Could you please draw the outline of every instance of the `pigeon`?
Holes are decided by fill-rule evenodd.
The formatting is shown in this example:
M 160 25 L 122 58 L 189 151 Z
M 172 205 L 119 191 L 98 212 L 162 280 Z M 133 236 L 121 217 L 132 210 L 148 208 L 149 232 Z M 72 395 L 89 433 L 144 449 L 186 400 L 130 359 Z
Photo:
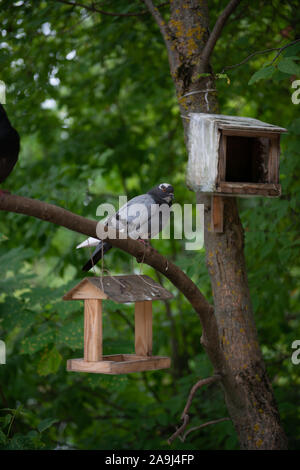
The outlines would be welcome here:
M 20 138 L 18 133 L 12 126 L 2 105 L 0 103 L 0 183 L 3 183 L 12 171 L 18 159 L 20 148 Z M 4 193 L 3 189 L 1 192 Z
M 162 183 L 150 189 L 147 193 L 135 197 L 128 201 L 125 205 L 121 207 L 117 213 L 110 217 L 104 222 L 104 226 L 108 229 L 117 229 L 120 233 L 124 232 L 127 233 L 129 238 L 138 239 L 142 241 L 149 238 L 152 238 L 159 233 L 163 229 L 169 218 L 170 212 L 162 209 L 167 209 L 171 207 L 174 197 L 174 191 L 173 186 L 167 183 Z M 102 257 L 106 253 L 113 247 L 109 242 L 90 237 L 76 247 L 81 248 L 87 246 L 96 246 L 96 249 L 89 260 L 82 268 L 83 271 L 89 271 Z

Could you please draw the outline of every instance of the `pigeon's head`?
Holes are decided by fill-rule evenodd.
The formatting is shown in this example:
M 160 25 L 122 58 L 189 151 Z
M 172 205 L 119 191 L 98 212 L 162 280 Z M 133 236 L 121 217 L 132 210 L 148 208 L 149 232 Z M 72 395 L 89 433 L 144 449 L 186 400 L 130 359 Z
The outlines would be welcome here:
M 156 203 L 166 203 L 170 205 L 171 205 L 174 198 L 174 190 L 173 186 L 167 183 L 161 183 L 153 188 L 149 191 L 148 192 L 154 199 Z

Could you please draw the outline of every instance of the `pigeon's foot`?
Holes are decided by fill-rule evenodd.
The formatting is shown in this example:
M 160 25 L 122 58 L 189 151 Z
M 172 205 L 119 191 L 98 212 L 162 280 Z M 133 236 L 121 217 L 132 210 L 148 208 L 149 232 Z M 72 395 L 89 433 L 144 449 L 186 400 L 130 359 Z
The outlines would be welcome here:
M 145 247 L 147 247 L 151 246 L 151 245 L 148 239 L 143 239 L 139 238 L 138 241 L 145 245 Z

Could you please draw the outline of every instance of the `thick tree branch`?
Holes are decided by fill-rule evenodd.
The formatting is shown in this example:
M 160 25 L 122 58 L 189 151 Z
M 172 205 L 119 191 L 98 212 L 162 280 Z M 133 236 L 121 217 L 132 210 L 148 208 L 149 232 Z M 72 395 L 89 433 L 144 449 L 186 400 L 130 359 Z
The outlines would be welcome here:
M 104 10 L 97 8 L 94 4 L 88 5 L 75 1 L 63 0 L 55 0 L 60 3 L 61 3 L 75 7 L 81 7 L 87 10 L 95 13 L 99 13 L 103 15 L 109 16 L 120 17 L 125 17 L 140 16 L 150 13 L 146 10 L 145 10 L 138 12 L 121 13 L 104 11 Z M 169 2 L 164 2 L 156 7 L 156 8 L 160 8 L 170 3 Z
M 241 2 L 241 0 L 231 0 L 220 15 L 217 20 L 206 44 L 202 52 L 201 57 L 201 63 L 202 71 L 205 72 L 209 63 L 210 58 L 215 46 L 217 41 L 219 38 L 227 20 L 229 17 Z
M 190 278 L 178 267 L 151 247 L 145 247 L 135 240 L 129 239 L 111 239 L 110 243 L 126 252 L 147 264 L 166 276 L 185 296 L 195 309 L 199 316 L 203 327 L 207 335 L 211 338 L 210 331 L 214 334 L 214 328 L 217 332 L 214 322 L 213 309 Z M 80 216 L 60 207 L 37 200 L 10 194 L 4 194 L 0 196 L 0 210 L 13 212 L 35 217 L 55 224 L 85 235 L 97 238 L 96 230 L 97 222 Z M 218 349 L 218 342 L 211 347 Z

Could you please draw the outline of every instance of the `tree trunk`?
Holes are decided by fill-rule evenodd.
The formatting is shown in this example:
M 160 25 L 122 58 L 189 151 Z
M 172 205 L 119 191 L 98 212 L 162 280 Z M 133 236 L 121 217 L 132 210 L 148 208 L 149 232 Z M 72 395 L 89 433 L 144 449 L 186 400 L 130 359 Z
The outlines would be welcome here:
M 287 445 L 286 436 L 280 424 L 279 415 L 258 342 L 247 279 L 244 255 L 244 235 L 238 212 L 236 199 L 232 197 L 224 198 L 224 233 L 214 233 L 210 231 L 210 198 L 198 193 L 196 202 L 205 204 L 205 237 L 206 261 L 211 280 L 214 302 L 214 318 L 218 334 L 202 324 L 202 343 L 212 362 L 216 373 L 222 376 L 222 385 L 228 410 L 238 435 L 241 449 L 284 449 Z M 204 0 L 171 0 L 171 15 L 167 25 L 149 0 L 144 0 L 157 22 L 167 45 L 171 73 L 175 86 L 184 126 L 186 144 L 188 139 L 187 129 L 188 125 L 188 113 L 193 112 L 205 112 L 214 113 L 218 112 L 218 103 L 213 74 L 207 77 L 199 74 L 212 72 L 208 62 L 202 60 L 201 55 L 209 39 L 209 17 L 208 2 Z

